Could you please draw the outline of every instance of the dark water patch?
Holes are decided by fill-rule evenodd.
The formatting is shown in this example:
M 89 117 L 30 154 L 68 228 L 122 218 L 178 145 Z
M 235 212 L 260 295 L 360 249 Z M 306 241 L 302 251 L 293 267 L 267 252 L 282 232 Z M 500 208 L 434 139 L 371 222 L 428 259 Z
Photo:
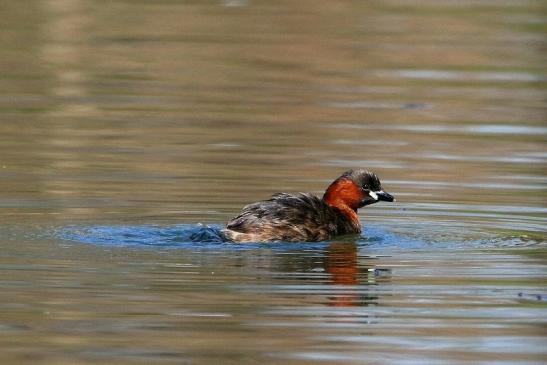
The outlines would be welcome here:
M 524 299 L 522 300 L 537 301 L 541 301 L 546 302 L 547 300 L 547 294 L 543 293 L 544 294 L 536 293 L 531 293 L 519 292 L 518 295 L 518 297 Z

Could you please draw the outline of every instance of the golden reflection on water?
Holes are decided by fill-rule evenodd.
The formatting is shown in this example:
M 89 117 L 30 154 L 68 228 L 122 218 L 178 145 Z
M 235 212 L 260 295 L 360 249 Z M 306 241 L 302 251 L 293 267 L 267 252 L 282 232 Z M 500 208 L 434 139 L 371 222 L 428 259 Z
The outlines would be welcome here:
M 325 270 L 330 276 L 330 283 L 337 289 L 349 288 L 341 294 L 332 296 L 330 299 L 329 305 L 337 307 L 366 306 L 378 304 L 378 296 L 365 293 L 364 294 L 359 290 L 354 290 L 360 286 L 378 285 L 378 280 L 386 281 L 386 275 L 391 271 L 388 269 L 379 270 L 373 265 L 369 265 L 365 266 L 359 263 L 359 259 L 357 246 L 353 244 L 341 243 L 332 243 L 328 248 L 326 255 L 326 265 Z M 382 279 L 376 278 L 380 274 L 382 275 Z
M 397 2 L 331 4 L 327 2 L 242 3 L 235 7 L 217 2 L 198 4 L 108 2 L 47 0 L 30 4 L 39 16 L 24 34 L 14 24 L 14 38 L 5 40 L 5 67 L 10 66 L 10 77 L 2 80 L 10 101 L 3 113 L 2 133 L 6 172 L 16 176 L 16 184 L 33 184 L 32 194 L 65 206 L 66 215 L 109 216 L 109 212 L 136 213 L 193 222 L 200 220 L 222 222 L 245 203 L 282 190 L 321 191 L 339 172 L 351 167 L 373 168 L 407 203 L 426 202 L 544 206 L 545 156 L 544 98 L 545 72 L 540 35 L 526 25 L 536 22 L 539 3 L 488 5 L 475 9 L 473 5 L 422 3 L 404 6 Z M 29 198 L 30 194 L 17 194 L 17 187 L 7 187 L 10 198 Z M 16 13 L 21 23 L 27 22 L 28 13 Z M 523 188 L 532 194 L 512 194 Z M 505 16 L 518 11 L 517 19 Z

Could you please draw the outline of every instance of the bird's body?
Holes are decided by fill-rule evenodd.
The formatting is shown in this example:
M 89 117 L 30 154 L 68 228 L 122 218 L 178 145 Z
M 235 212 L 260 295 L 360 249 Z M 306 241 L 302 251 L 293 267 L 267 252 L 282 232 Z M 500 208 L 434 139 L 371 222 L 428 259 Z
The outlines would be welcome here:
M 290 242 L 309 241 L 324 241 L 339 235 L 350 234 L 358 234 L 361 230 L 361 225 L 357 215 L 357 209 L 376 202 L 380 200 L 393 201 L 393 197 L 382 191 L 378 177 L 373 173 L 363 170 L 349 170 L 329 185 L 322 199 L 310 193 L 300 193 L 296 194 L 280 193 L 273 195 L 270 199 L 258 202 L 245 206 L 240 214 L 231 220 L 223 231 L 224 236 L 229 240 L 235 242 L 269 242 L 286 241 Z
M 226 226 L 225 234 L 230 240 L 238 242 L 285 241 L 323 241 L 337 235 L 359 233 L 361 228 L 360 223 L 348 219 L 335 208 L 328 205 L 321 199 L 314 195 L 306 193 L 293 194 L 277 193 L 267 200 L 251 204 L 245 207 L 240 215 L 232 219 Z

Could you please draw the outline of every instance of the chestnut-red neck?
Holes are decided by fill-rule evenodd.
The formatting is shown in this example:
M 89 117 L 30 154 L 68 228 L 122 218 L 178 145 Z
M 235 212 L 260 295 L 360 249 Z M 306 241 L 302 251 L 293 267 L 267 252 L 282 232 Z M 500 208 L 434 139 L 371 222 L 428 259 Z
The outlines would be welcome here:
M 358 225 L 359 225 L 359 220 L 357 214 L 357 209 L 359 208 L 362 197 L 361 189 L 352 181 L 348 179 L 338 179 L 329 186 L 324 194 L 323 199 L 329 206 L 336 208 L 351 221 Z

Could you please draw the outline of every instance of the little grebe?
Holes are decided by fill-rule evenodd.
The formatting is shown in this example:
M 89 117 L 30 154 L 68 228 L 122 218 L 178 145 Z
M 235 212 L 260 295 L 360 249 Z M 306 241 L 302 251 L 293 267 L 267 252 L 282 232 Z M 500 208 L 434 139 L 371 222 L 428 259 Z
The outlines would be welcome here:
M 273 195 L 270 199 L 245 206 L 241 214 L 229 221 L 226 227 L 222 232 L 227 239 L 234 242 L 261 242 L 284 241 L 298 242 L 305 241 L 324 241 L 338 235 L 360 233 L 361 228 L 356 209 L 381 201 L 393 202 L 395 197 L 383 191 L 379 179 L 374 173 L 361 169 L 346 171 L 328 187 L 322 199 L 308 193 L 300 193 L 296 194 L 280 193 Z

